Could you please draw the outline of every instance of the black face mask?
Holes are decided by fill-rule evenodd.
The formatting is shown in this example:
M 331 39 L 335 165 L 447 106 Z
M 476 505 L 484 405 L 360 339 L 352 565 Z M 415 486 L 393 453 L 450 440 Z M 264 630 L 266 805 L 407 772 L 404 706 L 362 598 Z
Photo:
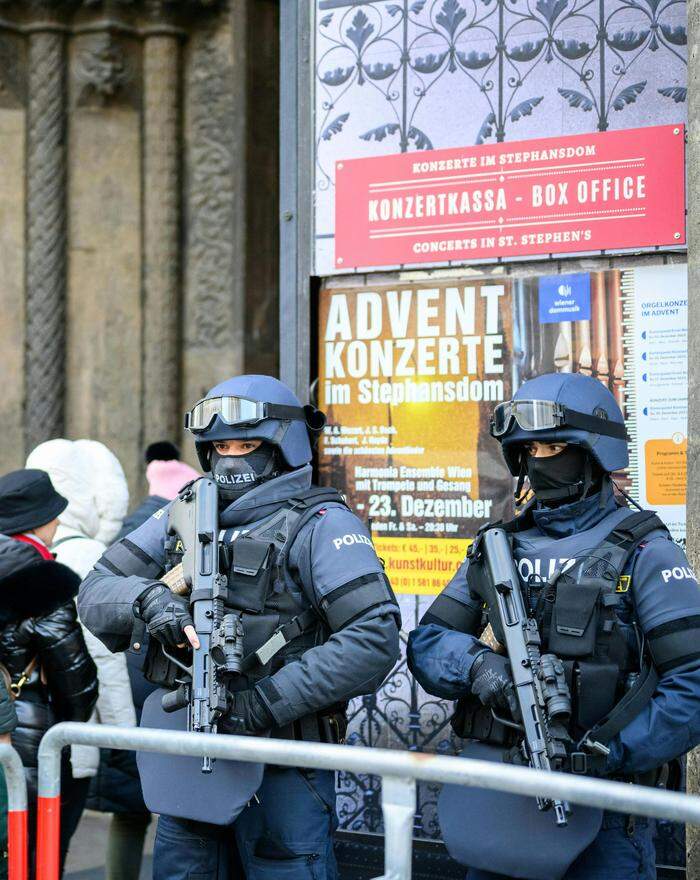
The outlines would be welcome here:
M 245 455 L 221 455 L 214 449 L 211 454 L 210 463 L 212 477 L 217 483 L 221 509 L 258 485 L 278 475 L 277 452 L 274 446 L 264 441 L 257 449 Z
M 539 501 L 550 503 L 565 503 L 581 497 L 592 485 L 592 472 L 589 458 L 585 450 L 575 445 L 569 445 L 558 454 L 546 457 L 534 457 L 524 451 L 527 474 L 532 490 Z

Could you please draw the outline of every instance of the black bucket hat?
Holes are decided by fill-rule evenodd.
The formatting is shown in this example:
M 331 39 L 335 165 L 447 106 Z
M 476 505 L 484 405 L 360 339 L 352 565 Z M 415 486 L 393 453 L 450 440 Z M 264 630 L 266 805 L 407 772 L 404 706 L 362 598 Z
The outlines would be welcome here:
M 50 522 L 59 516 L 67 508 L 68 501 L 55 490 L 47 472 L 36 469 L 20 469 L 0 477 L 0 533 L 11 535 L 28 531 Z

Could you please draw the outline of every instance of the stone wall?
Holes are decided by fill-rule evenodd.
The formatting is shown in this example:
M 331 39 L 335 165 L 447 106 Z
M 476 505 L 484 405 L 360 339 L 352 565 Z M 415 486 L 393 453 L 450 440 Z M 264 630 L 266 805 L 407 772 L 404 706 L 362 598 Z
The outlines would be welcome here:
M 181 441 L 192 461 L 191 444 L 182 435 L 182 410 L 218 381 L 239 370 L 277 371 L 277 103 L 278 7 L 273 1 L 231 0 L 117 0 L 107 3 L 61 0 L 15 3 L 0 0 L 0 315 L 0 370 L 5 386 L 0 405 L 5 440 L 0 446 L 0 472 L 23 464 L 25 453 L 50 436 L 91 437 L 107 443 L 122 460 L 135 500 L 143 492 L 142 453 L 145 444 L 164 437 Z

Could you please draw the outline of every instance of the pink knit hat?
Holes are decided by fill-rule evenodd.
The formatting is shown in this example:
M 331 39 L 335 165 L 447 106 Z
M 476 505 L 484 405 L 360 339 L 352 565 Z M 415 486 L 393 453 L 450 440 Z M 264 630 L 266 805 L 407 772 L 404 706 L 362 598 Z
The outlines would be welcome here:
M 177 460 L 153 460 L 147 465 L 146 476 L 149 486 L 149 494 L 159 496 L 171 500 L 175 499 L 181 488 L 187 483 L 200 477 L 201 474 L 185 463 Z

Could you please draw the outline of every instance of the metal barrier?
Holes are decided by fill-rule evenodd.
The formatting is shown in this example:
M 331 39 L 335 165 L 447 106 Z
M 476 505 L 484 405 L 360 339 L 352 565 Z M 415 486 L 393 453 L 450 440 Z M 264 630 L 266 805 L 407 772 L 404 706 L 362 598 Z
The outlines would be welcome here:
M 8 817 L 7 821 L 8 843 L 8 880 L 27 880 L 28 873 L 27 826 L 27 790 L 24 770 L 20 757 L 11 745 L 3 743 L 0 747 L 0 761 L 5 779 L 8 801 Z
M 60 784 L 61 748 L 74 743 L 101 747 L 166 753 L 181 756 L 204 757 L 378 775 L 382 776 L 382 806 L 385 828 L 385 872 L 379 880 L 410 880 L 413 820 L 416 804 L 416 780 L 466 785 L 530 796 L 542 796 L 625 813 L 663 818 L 700 825 L 700 797 L 639 786 L 461 758 L 360 747 L 248 737 L 127 728 L 69 722 L 56 725 L 45 734 L 39 747 L 39 802 L 37 860 L 37 880 L 59 880 Z

